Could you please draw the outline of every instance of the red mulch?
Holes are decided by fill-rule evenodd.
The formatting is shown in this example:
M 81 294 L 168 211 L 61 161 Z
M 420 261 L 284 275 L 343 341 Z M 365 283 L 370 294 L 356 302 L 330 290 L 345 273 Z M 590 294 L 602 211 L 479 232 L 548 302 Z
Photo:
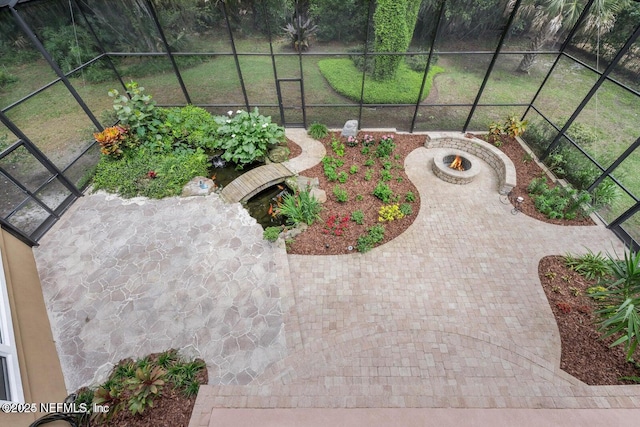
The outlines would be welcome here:
M 394 135 L 395 147 L 389 159 L 378 160 L 373 154 L 377 145 L 373 146 L 369 155 L 361 155 L 362 143 L 355 147 L 347 147 L 347 138 L 339 137 L 345 145 L 344 165 L 336 170 L 338 172 L 345 171 L 349 177 L 347 183 L 329 182 L 325 176 L 322 163 L 301 173 L 300 175 L 319 178 L 320 186 L 327 194 L 327 200 L 320 215 L 322 220 L 317 221 L 288 245 L 288 253 L 315 255 L 342 254 L 350 253 L 347 247 L 352 246 L 355 252 L 357 238 L 366 232 L 368 228 L 378 223 L 378 211 L 384 203 L 372 194 L 380 178 L 383 160 L 389 160 L 393 165 L 391 172 L 393 179 L 387 182 L 394 194 L 400 196 L 399 204 L 406 203 L 405 198 L 408 191 L 415 195 L 415 201 L 411 203 L 413 214 L 384 224 L 385 236 L 382 244 L 393 239 L 405 231 L 417 216 L 420 205 L 419 193 L 404 171 L 404 160 L 411 151 L 423 145 L 426 139 L 424 135 Z M 356 210 L 362 210 L 365 218 L 363 226 L 349 220 L 341 235 L 337 236 L 332 233 L 325 233 L 325 225 L 331 216 L 336 216 L 336 223 Z M 333 193 L 333 188 L 338 184 L 349 193 L 349 202 L 339 203 Z M 336 157 L 331 147 L 331 134 L 321 140 L 327 150 L 327 155 Z M 389 134 L 382 132 L 360 132 L 357 137 L 360 141 L 365 134 L 372 135 L 378 142 L 382 135 Z M 363 165 L 370 156 L 376 160 L 375 166 L 368 167 Z M 372 177 L 370 181 L 364 180 L 366 169 L 372 169 Z M 349 174 L 349 168 L 355 164 L 359 171 L 355 174 Z M 362 200 L 357 200 L 358 195 L 362 196 Z M 394 156 L 399 156 L 397 160 Z
M 563 256 L 547 256 L 540 261 L 538 269 L 539 277 L 559 328 L 562 346 L 561 361 L 560 368 L 589 385 L 601 385 L 634 384 L 619 378 L 633 376 L 640 377 L 640 369 L 625 360 L 624 345 L 608 347 L 615 339 L 601 340 L 595 324 L 597 319 L 593 312 L 597 309 L 593 299 L 586 294 L 588 288 L 596 285 L 596 280 L 589 280 L 565 266 Z M 640 355 L 640 351 L 636 351 L 636 361 Z

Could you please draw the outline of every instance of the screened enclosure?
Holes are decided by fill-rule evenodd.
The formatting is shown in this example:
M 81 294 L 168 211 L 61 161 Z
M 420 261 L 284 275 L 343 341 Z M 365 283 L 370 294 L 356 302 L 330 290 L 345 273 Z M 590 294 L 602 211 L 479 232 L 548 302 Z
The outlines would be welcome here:
M 490 123 L 514 115 L 530 123 L 523 140 L 560 177 L 596 196 L 604 192 L 616 195 L 596 211 L 610 229 L 628 243 L 640 241 L 640 3 L 633 1 L 536 2 L 529 0 L 425 0 L 421 1 L 315 0 L 216 1 L 212 0 L 0 0 L 0 224 L 33 246 L 89 184 L 101 152 L 92 134 L 117 122 L 108 93 L 113 88 L 124 94 L 126 82 L 137 81 L 162 106 L 197 105 L 217 115 L 235 109 L 258 110 L 286 127 L 305 127 L 316 122 L 340 128 L 347 119 L 357 119 L 361 128 L 394 128 L 406 132 L 487 130 Z M 392 90 L 377 87 L 381 72 L 392 63 L 398 83 Z M 395 15 L 401 5 L 401 22 L 385 27 L 384 13 Z M 413 92 L 401 93 L 407 81 L 413 82 Z

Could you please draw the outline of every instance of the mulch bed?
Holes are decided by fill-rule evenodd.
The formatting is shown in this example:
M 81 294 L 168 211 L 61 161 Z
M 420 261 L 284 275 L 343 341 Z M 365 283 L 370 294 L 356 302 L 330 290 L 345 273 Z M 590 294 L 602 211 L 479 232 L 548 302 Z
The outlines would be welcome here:
M 333 189 L 339 182 L 328 182 L 321 163 L 301 173 L 300 175 L 319 178 L 320 188 L 327 193 L 327 200 L 320 215 L 322 220 L 317 221 L 288 245 L 288 252 L 294 254 L 318 255 L 345 254 L 355 252 L 356 243 L 359 236 L 366 233 L 368 228 L 378 223 L 378 211 L 384 203 L 372 194 L 380 178 L 381 161 L 376 158 L 376 164 L 370 167 L 373 171 L 371 180 L 367 182 L 364 178 L 367 167 L 362 165 L 371 156 L 361 154 L 362 145 L 348 148 L 346 138 L 333 134 L 345 144 L 344 166 L 337 168 L 337 172 L 345 171 L 349 176 L 348 182 L 339 185 L 348 192 L 349 202 L 339 203 L 333 193 Z M 415 201 L 410 203 L 414 213 L 401 219 L 384 223 L 385 235 L 382 244 L 395 238 L 408 228 L 416 217 L 420 206 L 420 198 L 416 188 L 406 175 L 403 167 L 406 156 L 415 149 L 424 145 L 425 135 L 404 135 L 393 134 L 396 147 L 388 160 L 392 162 L 394 166 L 391 172 L 393 179 L 387 183 L 395 195 L 400 195 L 400 204 L 405 203 L 405 195 L 411 191 L 415 196 Z M 348 220 L 340 236 L 325 232 L 327 223 L 331 216 L 336 216 L 336 224 L 346 216 L 351 217 L 352 211 L 362 210 L 365 218 L 363 226 Z M 360 141 L 365 134 L 372 135 L 377 141 L 389 132 L 360 132 L 357 137 Z M 327 150 L 327 154 L 336 157 L 331 147 L 331 134 L 321 140 Z M 354 164 L 358 166 L 358 173 L 349 175 L 349 168 Z M 363 200 L 356 200 L 359 194 Z M 374 145 L 371 154 L 376 149 Z M 398 159 L 393 158 L 397 155 Z M 349 250 L 350 245 L 353 249 Z
M 601 340 L 595 323 L 597 319 L 593 312 L 597 309 L 592 298 L 587 295 L 587 289 L 596 285 L 596 280 L 588 280 L 566 266 L 562 256 L 547 256 L 540 261 L 538 269 L 539 277 L 559 328 L 562 346 L 561 361 L 560 368 L 589 385 L 604 385 L 635 384 L 629 381 L 620 380 L 621 377 L 640 376 L 640 369 L 625 360 L 624 345 L 608 347 L 615 339 Z M 636 351 L 636 359 L 640 358 L 640 351 Z
M 524 201 L 520 207 L 522 212 L 526 215 L 541 221 L 553 224 L 567 226 L 578 225 L 576 226 L 596 225 L 589 216 L 583 217 L 578 216 L 575 220 L 551 219 L 541 213 L 536 209 L 533 200 L 529 195 L 527 191 L 527 187 L 532 180 L 541 176 L 546 176 L 543 171 L 527 153 L 517 140 L 504 134 L 501 139 L 503 144 L 499 149 L 505 153 L 512 161 L 516 169 L 516 175 L 517 185 L 512 191 L 512 199 L 514 200 L 518 197 L 523 197 Z M 471 135 L 475 137 L 486 141 L 488 135 L 484 134 L 482 135 Z M 548 179 L 548 184 L 550 188 L 554 188 L 554 183 Z

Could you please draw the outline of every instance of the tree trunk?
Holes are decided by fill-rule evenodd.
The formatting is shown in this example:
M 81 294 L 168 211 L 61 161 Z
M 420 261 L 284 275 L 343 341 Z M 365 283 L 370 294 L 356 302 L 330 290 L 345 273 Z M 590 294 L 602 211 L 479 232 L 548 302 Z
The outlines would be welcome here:
M 524 55 L 516 71 L 528 74 L 534 63 L 537 56 L 537 52 L 543 48 L 546 42 L 558 32 L 562 24 L 562 15 L 559 15 L 548 21 L 548 24 L 539 29 L 531 41 L 529 48 L 529 52 Z

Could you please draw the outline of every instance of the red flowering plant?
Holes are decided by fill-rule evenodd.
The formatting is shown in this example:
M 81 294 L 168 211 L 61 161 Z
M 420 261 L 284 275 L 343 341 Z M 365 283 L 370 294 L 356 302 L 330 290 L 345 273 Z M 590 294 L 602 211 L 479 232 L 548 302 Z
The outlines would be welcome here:
M 346 228 L 349 220 L 349 216 L 347 215 L 340 219 L 338 215 L 334 214 L 329 217 L 325 224 L 323 232 L 325 234 L 331 234 L 337 236 L 341 236 Z

